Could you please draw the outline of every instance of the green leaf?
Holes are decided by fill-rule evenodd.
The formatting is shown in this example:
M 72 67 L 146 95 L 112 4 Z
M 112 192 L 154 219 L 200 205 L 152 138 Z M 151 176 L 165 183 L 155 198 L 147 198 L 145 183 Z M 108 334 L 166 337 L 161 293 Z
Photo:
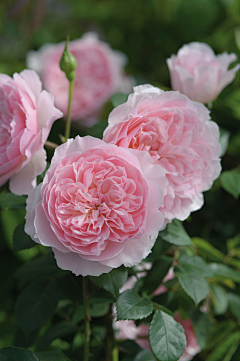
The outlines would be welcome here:
M 186 339 L 184 330 L 182 326 L 178 323 L 172 317 L 161 311 L 157 311 L 154 316 L 150 326 L 149 338 L 152 351 L 158 360 L 165 361 L 177 361 L 183 353 L 186 347 Z
M 235 169 L 230 171 L 225 171 L 221 174 L 220 179 L 221 184 L 224 189 L 232 195 L 233 195 L 233 197 L 237 199 L 240 193 L 240 171 L 239 169 Z
M 41 350 L 42 349 L 46 349 L 51 343 L 55 338 L 60 338 L 62 337 L 70 334 L 76 332 L 76 327 L 70 324 L 65 321 L 59 322 L 61 323 L 56 324 L 46 331 L 46 333 L 41 337 L 38 348 Z
M 207 358 L 206 361 L 229 361 L 231 360 L 233 355 L 238 347 L 240 340 L 240 332 L 236 332 L 232 334 L 227 336 L 225 340 L 220 344 L 218 346 Z
M 179 258 L 178 263 L 182 265 L 182 264 L 186 264 L 190 265 L 199 271 L 200 274 L 204 277 L 212 277 L 213 275 L 213 273 L 211 269 L 202 257 L 201 257 L 194 255 L 189 256 L 188 254 L 181 254 Z
M 159 233 L 159 236 L 165 240 L 166 241 L 175 245 L 184 246 L 189 245 L 193 245 L 191 239 L 186 232 L 181 222 L 180 221 L 175 219 L 169 224 L 167 226 L 164 230 Z
M 228 308 L 228 297 L 227 293 L 223 287 L 219 285 L 215 284 L 214 283 L 211 287 L 212 295 L 211 293 L 214 309 L 214 311 L 216 315 L 220 315 L 226 312 Z
M 27 197 L 25 196 L 18 196 L 9 192 L 4 192 L 0 193 L 0 207 L 2 210 L 17 209 L 25 209 L 26 207 L 26 201 Z
M 37 243 L 33 241 L 29 235 L 25 233 L 24 229 L 25 223 L 20 223 L 16 228 L 13 234 L 13 251 L 16 252 L 24 249 L 28 249 L 34 247 L 36 244 Z
M 128 273 L 127 269 L 121 267 L 117 269 L 113 269 L 110 273 L 103 274 L 97 277 L 93 276 L 90 276 L 89 279 L 96 285 L 102 288 L 111 293 L 116 297 L 118 296 L 119 290 L 127 280 Z
M 91 128 L 88 131 L 88 135 L 90 135 L 94 137 L 102 139 L 103 135 L 103 133 L 108 124 L 108 122 L 107 120 L 103 120 L 101 121 L 96 124 Z
M 230 312 L 234 315 L 233 316 L 237 318 L 238 319 L 240 319 L 240 296 L 239 296 L 236 294 L 232 293 L 228 293 L 229 307 Z
M 199 345 L 203 350 L 206 346 L 208 337 L 210 333 L 211 327 L 211 322 L 208 314 L 204 313 L 203 313 L 197 309 L 193 309 L 190 314 L 194 329 L 194 331 Z
M 113 94 L 111 98 L 111 101 L 113 105 L 113 107 L 116 107 L 126 102 L 128 97 L 128 95 L 127 94 L 118 92 L 118 93 Z
M 240 272 L 236 271 L 233 269 L 223 264 L 217 263 L 210 263 L 209 266 L 212 272 L 214 277 L 226 279 L 230 279 L 235 282 L 240 283 Z
M 219 128 L 220 132 L 220 137 L 219 142 L 221 146 L 221 152 L 220 157 L 221 157 L 226 153 L 229 141 L 230 136 L 230 132 L 227 131 L 221 128 Z
M 94 304 L 111 303 L 115 301 L 115 300 L 114 296 L 109 292 L 103 289 L 99 289 L 93 294 L 89 301 L 90 304 Z
M 19 348 L 15 347 L 8 347 L 0 350 L 0 361 L 40 361 L 36 355 L 33 352 L 26 349 Z
M 39 352 L 35 352 L 39 360 L 40 361 L 71 361 L 61 350 L 56 347 L 54 347 L 49 351 Z
M 167 274 L 171 266 L 173 261 L 173 257 L 161 256 L 153 265 L 153 266 L 150 271 L 149 270 L 145 279 L 144 278 L 143 290 L 149 293 L 153 292 L 161 283 L 163 279 Z
M 208 258 L 212 261 L 216 261 L 221 260 L 226 256 L 225 254 L 221 252 L 210 244 L 210 243 L 203 239 L 201 238 L 195 237 L 191 239 L 196 247 L 197 245 L 197 253 L 202 255 L 203 256 Z
M 53 278 L 51 277 L 56 276 L 59 274 L 64 274 L 64 272 L 63 271 L 59 269 L 53 256 L 52 255 L 50 256 L 41 256 L 36 258 L 25 264 L 17 270 L 16 275 L 18 279 L 26 281 L 30 281 L 43 278 Z
M 138 354 L 134 359 L 134 361 L 156 361 L 155 357 L 154 356 L 151 351 L 144 349 L 146 350 L 143 350 L 139 353 Z
M 17 322 L 26 334 L 41 325 L 49 319 L 53 314 L 57 306 L 58 300 L 58 292 L 57 288 L 56 281 L 46 282 L 48 281 L 38 281 L 32 284 L 31 284 L 21 293 L 16 302 L 15 309 L 15 314 Z
M 127 290 L 121 294 L 118 298 L 116 303 L 117 311 L 117 320 L 136 320 L 145 318 L 151 314 L 153 309 L 151 301 L 147 299 L 143 298 L 142 298 L 133 290 Z
M 196 305 L 208 295 L 209 291 L 209 287 L 207 282 L 201 274 L 200 274 L 198 269 L 186 263 L 187 264 L 182 264 L 176 267 L 175 269 L 175 273 L 178 277 L 180 283 L 185 292 L 192 298 Z
M 221 321 L 216 324 L 212 326 L 208 340 L 207 345 L 207 349 L 212 349 L 217 347 L 217 344 L 222 344 L 228 335 L 232 333 L 237 330 L 238 325 L 232 320 L 223 320 L 225 321 Z
M 76 302 L 83 303 L 82 286 L 82 278 L 78 276 L 78 277 L 72 274 L 69 274 L 65 276 L 57 279 L 57 282 L 59 287 L 66 297 L 68 297 L 71 301 Z
M 97 317 L 102 317 L 106 315 L 109 309 L 109 304 L 107 303 L 103 304 L 90 304 L 89 311 L 90 316 L 94 318 Z

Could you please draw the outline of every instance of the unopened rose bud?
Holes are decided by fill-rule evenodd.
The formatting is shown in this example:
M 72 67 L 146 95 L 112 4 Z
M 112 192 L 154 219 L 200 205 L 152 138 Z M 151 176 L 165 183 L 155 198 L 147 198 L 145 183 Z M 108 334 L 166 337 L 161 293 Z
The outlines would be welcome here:
M 66 76 L 69 81 L 73 81 L 75 78 L 76 74 L 75 70 L 77 67 L 77 62 L 76 58 L 72 55 L 68 48 L 69 37 L 67 37 L 67 42 L 66 40 L 65 48 L 62 55 L 60 62 L 60 68 L 64 73 L 65 71 Z

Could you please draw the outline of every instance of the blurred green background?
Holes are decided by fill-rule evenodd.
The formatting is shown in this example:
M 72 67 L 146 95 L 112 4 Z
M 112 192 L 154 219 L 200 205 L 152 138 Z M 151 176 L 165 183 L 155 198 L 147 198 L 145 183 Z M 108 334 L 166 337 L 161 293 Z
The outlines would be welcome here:
M 194 41 L 206 42 L 213 48 L 216 54 L 226 51 L 236 53 L 240 59 L 240 0 L 12 0 L 0 1 L 0 72 L 11 75 L 25 68 L 26 53 L 30 50 L 36 50 L 45 43 L 55 43 L 65 40 L 66 35 L 70 35 L 71 40 L 79 38 L 85 31 L 97 31 L 101 39 L 110 44 L 112 48 L 123 51 L 128 57 L 126 72 L 134 77 L 137 84 L 148 83 L 170 89 L 170 79 L 166 60 L 184 44 Z M 13 313 L 15 301 L 22 285 L 16 282 L 15 271 L 22 264 L 36 255 L 38 248 L 22 251 L 14 254 L 12 250 L 12 237 L 15 227 L 24 220 L 24 210 L 8 210 L 1 203 L 0 248 L 0 282 L 1 286 L 0 307 L 0 348 L 12 345 L 28 346 L 28 342 L 24 343 L 22 334 L 17 328 Z M 240 235 L 239 203 L 232 195 L 223 190 L 217 179 L 212 190 L 205 195 L 205 205 L 200 211 L 193 213 L 185 223 L 185 227 L 191 237 L 202 237 L 227 255 L 226 240 Z M 240 152 L 240 77 L 238 73 L 234 82 L 225 89 L 214 103 L 212 117 L 224 131 L 229 132 L 230 140 L 227 152 L 222 161 L 223 170 L 229 170 L 239 166 Z M 61 121 L 56 123 L 51 139 L 56 140 L 56 135 L 63 126 Z M 240 357 L 239 348 L 232 360 L 239 361 Z M 193 359 L 204 361 L 205 357 L 200 354 Z M 221 315 L 218 320 L 224 320 L 225 316 Z M 106 111 L 103 116 L 104 121 L 107 115 Z M 82 129 L 82 134 L 86 134 L 86 130 Z M 112 104 L 107 109 L 111 109 Z

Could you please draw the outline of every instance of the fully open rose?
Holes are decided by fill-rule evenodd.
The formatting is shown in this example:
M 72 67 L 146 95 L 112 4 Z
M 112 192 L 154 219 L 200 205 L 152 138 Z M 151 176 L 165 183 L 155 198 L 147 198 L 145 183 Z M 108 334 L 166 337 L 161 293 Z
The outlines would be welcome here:
M 165 218 L 166 223 L 175 218 L 182 220 L 186 219 L 192 211 L 199 209 L 203 204 L 203 197 L 202 192 L 208 190 L 221 171 L 220 160 L 221 147 L 218 141 L 219 137 L 219 130 L 217 124 L 210 120 L 208 109 L 200 103 L 194 102 L 178 92 L 171 91 L 165 92 L 150 85 L 134 87 L 134 93 L 129 96 L 127 102 L 117 107 L 110 113 L 109 124 L 104 133 L 104 140 L 109 143 L 115 144 L 121 147 L 141 150 L 149 152 L 154 162 L 165 169 L 168 182 L 165 192 L 164 202 L 160 208 Z
M 171 83 L 173 90 L 178 90 L 183 94 L 187 95 L 190 99 L 204 103 L 212 102 L 226 86 L 232 82 L 235 77 L 236 72 L 240 69 L 240 63 L 229 71 L 228 68 L 231 63 L 237 59 L 237 55 L 233 53 L 229 54 L 225 52 L 216 56 L 210 46 L 204 43 L 192 42 L 191 44 L 185 45 L 178 51 L 177 55 L 172 55 L 167 61 L 171 78 Z
M 38 76 L 34 71 L 24 70 L 19 74 L 15 73 L 13 78 L 0 73 L 0 187 L 10 178 L 10 191 L 18 195 L 27 194 L 36 186 L 36 176 L 42 173 L 46 167 L 46 153 L 43 147 L 54 121 L 62 116 L 62 112 L 55 108 L 53 96 L 47 92 L 42 90 L 42 85 Z
M 163 197 L 166 180 L 164 170 L 158 165 L 154 165 L 152 160 L 148 153 L 125 149 L 105 143 L 101 140 L 88 136 L 83 138 L 77 137 L 60 146 L 56 150 L 50 166 L 44 178 L 43 183 L 33 190 L 28 199 L 25 231 L 31 236 L 33 240 L 53 249 L 58 266 L 63 269 L 70 270 L 77 275 L 92 275 L 97 276 L 123 264 L 130 267 L 138 263 L 148 255 L 164 222 L 163 217 L 159 209 L 163 201 Z
M 126 62 L 126 57 L 122 53 L 112 50 L 107 43 L 99 40 L 97 34 L 91 32 L 86 34 L 80 39 L 69 42 L 69 49 L 76 59 L 78 63 L 73 93 L 71 116 L 73 120 L 85 120 L 85 125 L 90 125 L 94 123 L 103 104 L 110 98 L 112 94 L 118 91 L 129 93 L 132 89 L 132 82 L 130 78 L 126 76 L 123 69 Z M 37 71 L 42 79 L 44 88 L 54 95 L 56 106 L 63 111 L 65 115 L 67 114 L 68 100 L 68 92 L 69 84 L 64 73 L 59 69 L 59 63 L 64 47 L 64 43 L 58 44 L 46 44 L 37 52 L 32 51 L 28 53 L 27 60 L 28 67 Z

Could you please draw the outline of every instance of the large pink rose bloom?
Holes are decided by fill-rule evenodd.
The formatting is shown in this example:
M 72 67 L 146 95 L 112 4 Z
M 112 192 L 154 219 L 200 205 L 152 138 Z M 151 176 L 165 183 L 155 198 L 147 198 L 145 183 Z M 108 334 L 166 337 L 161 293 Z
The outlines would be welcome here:
M 62 112 L 55 108 L 53 96 L 47 92 L 42 90 L 42 85 L 38 75 L 33 71 L 25 70 L 18 74 L 16 72 L 12 78 L 4 74 L 0 74 L 0 186 L 10 179 L 9 187 L 12 192 L 18 195 L 28 194 L 36 184 L 36 176 L 42 173 L 46 167 L 46 153 L 43 147 L 54 121 L 62 116 Z
M 33 240 L 43 245 L 52 247 L 58 266 L 63 269 L 70 270 L 77 275 L 90 275 L 97 276 L 123 264 L 130 267 L 138 263 L 149 254 L 160 230 L 163 226 L 164 220 L 159 208 L 163 201 L 163 197 L 166 180 L 164 172 L 159 165 L 155 165 L 147 152 L 142 152 L 120 148 L 114 145 L 107 144 L 101 140 L 88 136 L 83 138 L 77 137 L 60 146 L 56 150 L 50 166 L 44 178 L 43 183 L 31 192 L 27 202 L 26 226 L 24 231 L 31 236 Z
M 221 147 L 218 141 L 219 137 L 219 130 L 217 124 L 210 120 L 208 109 L 201 103 L 194 102 L 178 92 L 171 91 L 165 92 L 150 85 L 134 87 L 134 93 L 129 96 L 127 102 L 117 107 L 110 113 L 109 124 L 104 133 L 104 141 L 115 144 L 120 147 L 136 149 L 149 152 L 154 162 L 165 169 L 168 182 L 165 192 L 164 202 L 160 208 L 165 217 L 165 223 L 171 222 L 175 218 L 182 220 L 186 219 L 192 211 L 199 209 L 203 204 L 203 197 L 202 192 L 207 190 L 211 187 L 212 183 L 219 175 L 221 169 L 220 160 Z
M 229 71 L 228 68 L 231 63 L 237 59 L 237 55 L 233 53 L 229 54 L 225 53 L 216 56 L 210 46 L 204 43 L 192 42 L 191 44 L 185 45 L 178 51 L 177 55 L 172 55 L 167 61 L 170 73 L 172 89 L 180 91 L 183 94 L 187 95 L 190 99 L 204 103 L 212 102 L 226 86 L 232 82 L 235 77 L 236 72 L 240 69 L 240 63 Z
M 112 50 L 107 43 L 99 40 L 97 34 L 92 32 L 86 34 L 80 39 L 69 42 L 69 49 L 76 59 L 78 63 L 74 85 L 71 116 L 73 120 L 86 120 L 85 125 L 90 125 L 96 121 L 97 116 L 103 104 L 116 92 L 124 92 L 129 93 L 132 89 L 132 81 L 124 73 L 123 69 L 126 62 L 126 57 L 122 53 Z M 69 83 L 65 75 L 59 68 L 59 62 L 64 49 L 65 43 L 58 44 L 49 44 L 45 45 L 35 52 L 33 51 L 29 52 L 27 58 L 27 64 L 29 68 L 36 70 L 39 74 L 42 80 L 44 88 L 54 95 L 56 105 L 66 116 L 68 104 L 68 95 Z

